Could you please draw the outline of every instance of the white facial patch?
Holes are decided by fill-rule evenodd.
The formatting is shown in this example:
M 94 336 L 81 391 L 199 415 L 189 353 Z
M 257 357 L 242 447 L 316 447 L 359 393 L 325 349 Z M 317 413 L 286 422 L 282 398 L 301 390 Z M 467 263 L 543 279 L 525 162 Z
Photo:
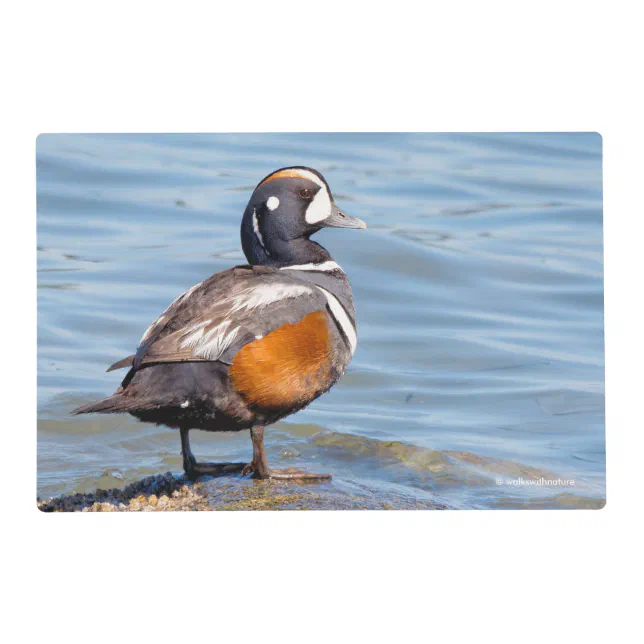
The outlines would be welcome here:
M 305 219 L 308 224 L 315 224 L 329 217 L 332 211 L 332 206 L 329 194 L 326 188 L 323 184 L 322 186 L 315 196 L 313 200 L 306 210 Z
M 270 196 L 266 203 L 267 207 L 270 211 L 274 211 L 278 207 L 280 202 L 278 198 L 274 196 Z

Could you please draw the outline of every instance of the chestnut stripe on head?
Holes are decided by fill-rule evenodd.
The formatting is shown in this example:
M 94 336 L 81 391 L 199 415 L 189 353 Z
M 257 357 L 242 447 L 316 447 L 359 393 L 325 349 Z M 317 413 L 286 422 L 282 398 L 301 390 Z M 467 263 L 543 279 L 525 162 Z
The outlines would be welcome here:
M 273 180 L 283 178 L 298 178 L 310 180 L 319 186 L 326 189 L 326 186 L 323 180 L 311 171 L 299 168 L 287 168 L 285 169 L 279 170 L 265 178 L 257 187 L 259 187 Z

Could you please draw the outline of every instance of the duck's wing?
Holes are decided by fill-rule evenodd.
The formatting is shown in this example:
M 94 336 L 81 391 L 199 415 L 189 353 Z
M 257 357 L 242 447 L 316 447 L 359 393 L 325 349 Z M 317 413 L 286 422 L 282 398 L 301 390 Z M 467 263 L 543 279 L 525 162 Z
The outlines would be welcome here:
M 326 309 L 327 301 L 323 290 L 297 277 L 270 267 L 237 267 L 217 274 L 195 286 L 175 300 L 145 332 L 135 355 L 120 361 L 125 366 L 132 365 L 136 369 L 152 364 L 191 361 L 219 361 L 230 364 L 236 353 L 248 343 L 265 336 L 284 324 L 295 324 L 310 313 Z
M 223 283 L 228 278 L 227 274 L 242 267 L 232 269 L 215 274 L 208 280 L 198 283 L 177 297 L 152 324 L 148 326 L 140 340 L 137 352 L 112 364 L 106 371 L 108 372 L 139 364 L 145 353 L 146 348 L 169 332 L 170 324 L 180 324 L 190 313 L 198 300 L 191 298 L 196 291 L 209 290 L 205 285 L 209 282 L 215 283 L 218 277 Z

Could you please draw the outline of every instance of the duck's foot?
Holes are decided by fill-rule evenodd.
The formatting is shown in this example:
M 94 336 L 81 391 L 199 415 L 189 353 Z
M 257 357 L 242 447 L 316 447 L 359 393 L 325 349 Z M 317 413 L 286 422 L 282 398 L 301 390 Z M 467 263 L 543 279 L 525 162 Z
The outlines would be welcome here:
M 298 468 L 291 468 L 287 469 L 268 469 L 268 479 L 283 480 L 306 481 L 326 481 L 331 480 L 332 476 L 331 474 L 323 474 L 308 472 L 305 470 Z
M 242 475 L 247 475 L 252 474 L 253 478 L 266 480 L 271 479 L 275 480 L 308 481 L 309 482 L 331 480 L 331 474 L 320 474 L 310 473 L 298 468 L 292 468 L 281 470 L 272 469 L 268 467 L 267 459 L 263 441 L 264 427 L 260 426 L 251 427 L 251 435 L 253 446 L 253 460 L 242 470 Z
M 311 473 L 299 468 L 292 468 L 280 470 L 269 468 L 263 443 L 263 427 L 251 427 L 251 435 L 253 443 L 253 460 L 249 463 L 198 463 L 190 449 L 188 434 L 189 430 L 181 427 L 181 434 L 183 465 L 186 477 L 192 480 L 205 475 L 216 477 L 234 474 L 239 474 L 243 476 L 252 475 L 253 478 L 266 480 L 270 479 L 308 482 L 327 481 L 332 478 L 330 474 L 321 474 Z
M 187 462 L 184 458 L 184 471 L 187 478 L 193 480 L 201 476 L 211 476 L 216 477 L 241 473 L 248 464 L 242 463 L 200 463 L 193 459 Z
M 324 481 L 329 480 L 333 477 L 329 474 L 323 474 L 311 473 L 300 468 L 278 469 L 273 469 L 265 467 L 253 461 L 246 465 L 242 471 L 242 476 L 250 475 L 254 478 L 264 480 L 283 480 L 306 481 Z

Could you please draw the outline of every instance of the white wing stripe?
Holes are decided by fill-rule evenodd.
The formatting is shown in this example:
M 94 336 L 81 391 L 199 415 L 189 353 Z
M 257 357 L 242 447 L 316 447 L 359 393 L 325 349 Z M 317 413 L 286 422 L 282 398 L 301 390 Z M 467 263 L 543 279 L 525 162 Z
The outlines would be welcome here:
M 223 322 L 206 333 L 196 347 L 196 353 L 201 356 L 207 359 L 216 359 L 228 348 L 235 338 L 239 331 L 239 327 L 233 329 L 229 331 L 230 323 L 230 319 Z
M 276 301 L 293 298 L 312 293 L 313 289 L 304 285 L 274 284 L 261 284 L 243 292 L 234 299 L 225 300 L 219 303 L 220 306 L 230 306 L 226 318 L 219 324 L 205 333 L 204 328 L 213 321 L 209 320 L 187 330 L 183 335 L 184 341 L 180 344 L 181 348 L 191 348 L 196 355 L 209 360 L 217 360 L 233 342 L 240 331 L 240 327 L 232 327 L 233 321 L 229 317 L 236 312 L 262 308 Z
M 330 271 L 337 270 L 344 271 L 335 261 L 326 261 L 318 264 L 310 263 L 311 264 L 295 265 L 281 267 L 280 270 L 288 270 L 311 271 Z
M 212 320 L 207 320 L 191 328 L 181 336 L 186 339 L 181 343 L 180 348 L 194 348 L 198 343 L 201 339 L 204 333 L 204 327 L 208 325 Z
M 260 309 L 274 302 L 298 297 L 312 293 L 314 288 L 319 289 L 325 296 L 331 313 L 349 342 L 352 356 L 357 346 L 357 336 L 355 327 L 339 300 L 330 292 L 319 286 L 310 287 L 296 284 L 260 284 L 252 288 L 247 289 L 236 297 L 219 302 L 218 306 L 229 307 L 225 319 L 213 328 L 205 332 L 205 328 L 213 322 L 210 318 L 186 330 L 182 335 L 181 348 L 189 348 L 198 356 L 210 360 L 216 360 L 230 347 L 239 333 L 240 327 L 231 328 L 233 323 L 230 316 L 239 311 L 249 311 L 253 309 Z M 319 264 L 310 264 L 282 267 L 282 270 L 306 270 L 321 271 L 342 270 L 336 262 L 328 261 Z M 163 315 L 147 329 L 141 341 L 144 342 L 156 325 L 165 321 Z M 199 287 L 201 283 L 194 286 L 175 300 L 174 304 L 186 298 Z
M 259 308 L 283 299 L 288 299 L 311 293 L 312 289 L 304 285 L 274 284 L 261 284 L 243 292 L 233 301 L 233 305 L 228 315 L 239 311 Z

